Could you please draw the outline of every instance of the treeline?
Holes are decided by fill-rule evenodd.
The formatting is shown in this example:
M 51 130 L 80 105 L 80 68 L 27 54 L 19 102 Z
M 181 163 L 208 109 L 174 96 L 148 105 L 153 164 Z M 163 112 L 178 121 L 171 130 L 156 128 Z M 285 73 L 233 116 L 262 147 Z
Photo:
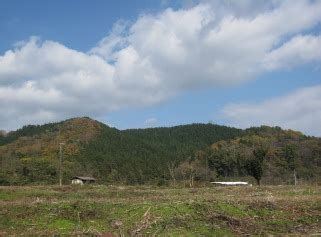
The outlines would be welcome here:
M 213 144 L 209 147 L 201 151 L 197 152 L 194 159 L 189 161 L 185 161 L 185 166 L 189 165 L 190 171 L 190 178 L 194 178 L 200 180 L 226 180 L 238 178 L 242 178 L 246 180 L 251 176 L 259 185 L 262 179 L 267 184 L 296 184 L 300 182 L 321 182 L 321 139 L 317 138 L 308 137 L 298 132 L 281 130 L 279 127 L 274 128 L 263 126 L 259 128 L 252 128 L 245 131 L 246 135 L 234 139 L 221 141 Z
M 0 133 L 0 146 L 3 145 L 16 141 L 17 139 L 21 137 L 32 136 L 47 132 L 57 131 L 58 129 L 57 123 L 49 123 L 51 124 L 39 125 L 29 125 L 22 127 L 22 128 L 12 132 L 6 133 L 8 134 L 2 133 Z
M 105 127 L 99 137 L 98 137 L 82 148 L 80 153 L 73 158 L 74 161 L 78 161 L 81 165 L 86 168 L 85 173 L 94 175 L 104 182 L 120 182 L 130 184 L 155 183 L 169 181 L 170 177 L 168 166 L 173 164 L 176 166 L 182 161 L 192 156 L 197 150 L 202 149 L 213 143 L 222 139 L 235 137 L 241 134 L 243 130 L 210 124 L 193 124 L 191 125 L 179 126 L 168 128 L 137 129 L 121 131 L 107 127 Z
M 186 181 L 188 185 L 193 186 L 195 181 L 234 180 L 236 179 L 249 180 L 271 184 L 290 183 L 306 181 L 319 181 L 321 173 L 321 142 L 319 138 L 308 137 L 298 132 L 282 130 L 278 127 L 273 128 L 265 126 L 243 130 L 229 127 L 210 124 L 195 124 L 178 126 L 166 128 L 133 129 L 121 131 L 107 126 L 88 118 L 77 118 L 54 124 L 39 126 L 28 126 L 11 134 L 12 141 L 6 140 L 0 147 L 0 185 L 23 184 L 49 184 L 57 182 L 58 154 L 58 146 L 60 142 L 64 142 L 64 160 L 63 164 L 64 182 L 69 184 L 71 176 L 82 175 L 94 176 L 101 183 L 145 184 L 149 183 L 163 185 L 174 182 Z

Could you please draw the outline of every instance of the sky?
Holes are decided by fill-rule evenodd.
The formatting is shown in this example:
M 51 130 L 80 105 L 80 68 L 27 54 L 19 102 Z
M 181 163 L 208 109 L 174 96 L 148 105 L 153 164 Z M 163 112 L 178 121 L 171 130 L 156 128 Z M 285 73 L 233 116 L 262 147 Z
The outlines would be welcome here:
M 120 129 L 154 127 L 194 123 L 212 123 L 242 128 L 265 125 L 297 130 L 309 135 L 321 136 L 321 1 L 317 0 L 181 0 L 108 0 L 57 0 L 53 1 L 31 0 L 27 1 L 13 0 L 1 0 L 0 8 L 0 130 L 14 130 L 28 124 L 39 124 L 58 121 L 73 117 L 88 116 Z

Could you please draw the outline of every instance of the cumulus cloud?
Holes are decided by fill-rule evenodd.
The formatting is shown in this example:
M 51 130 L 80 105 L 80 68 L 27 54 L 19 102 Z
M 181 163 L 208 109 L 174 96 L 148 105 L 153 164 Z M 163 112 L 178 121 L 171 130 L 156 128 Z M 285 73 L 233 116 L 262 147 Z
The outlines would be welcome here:
M 308 87 L 300 89 L 287 95 L 271 99 L 259 103 L 245 104 L 247 103 L 231 104 L 226 106 L 222 112 L 223 117 L 228 120 L 228 124 L 244 128 L 252 126 L 259 126 L 263 124 L 283 127 L 289 129 L 294 129 L 305 132 L 310 135 L 321 136 L 320 117 L 321 119 L 321 85 L 312 87 Z
M 293 37 L 293 38 L 280 47 L 272 51 L 264 57 L 263 63 L 264 67 L 268 70 L 275 70 L 281 68 L 288 68 L 293 67 L 304 64 L 314 62 L 321 62 L 321 36 L 316 36 L 308 35 L 300 36 Z
M 68 117 L 85 115 L 97 117 L 121 108 L 153 105 L 185 91 L 210 86 L 225 86 L 237 84 L 254 78 L 260 73 L 314 61 L 320 57 L 319 51 L 312 49 L 320 46 L 320 37 L 301 35 L 321 22 L 321 2 L 305 0 L 293 1 L 280 1 L 276 0 L 266 1 L 214 1 L 205 1 L 177 10 L 169 8 L 160 13 L 141 15 L 134 23 L 118 22 L 109 34 L 88 52 L 79 52 L 54 41 L 42 41 L 36 38 L 20 43 L 12 50 L 8 50 L 0 58 L 0 128 L 9 129 L 29 123 L 39 123 L 56 120 Z M 293 55 L 300 56 L 300 60 L 293 62 Z M 302 49 L 306 44 L 310 45 L 308 49 Z M 298 17 L 303 13 L 305 17 Z
M 98 116 L 104 113 L 129 106 L 145 106 L 156 103 L 164 99 L 163 97 L 166 93 L 161 94 L 156 91 L 151 95 L 153 88 L 148 88 L 148 85 L 141 84 L 135 88 L 125 83 L 121 84 L 120 80 L 116 81 L 115 77 L 116 72 L 115 67 L 109 64 L 101 57 L 76 51 L 68 48 L 58 43 L 50 41 L 41 42 L 37 38 L 33 38 L 26 43 L 12 51 L 7 51 L 0 59 L 0 115 L 1 127 L 8 129 L 17 127 L 27 123 L 38 123 L 57 120 L 68 117 L 85 115 Z M 126 73 L 125 69 L 121 73 Z M 150 93 L 145 93 L 150 89 Z

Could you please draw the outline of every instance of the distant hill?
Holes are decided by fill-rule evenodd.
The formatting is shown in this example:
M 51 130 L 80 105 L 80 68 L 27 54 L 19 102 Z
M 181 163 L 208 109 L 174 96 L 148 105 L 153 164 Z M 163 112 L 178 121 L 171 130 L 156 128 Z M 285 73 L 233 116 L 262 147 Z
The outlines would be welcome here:
M 209 124 L 193 124 L 164 128 L 132 129 L 122 131 L 105 127 L 99 136 L 91 142 L 83 147 L 82 151 L 76 156 L 76 160 L 86 167 L 85 173 L 94 174 L 99 174 L 102 180 L 111 181 L 118 181 L 128 183 L 142 183 L 167 178 L 168 174 L 168 165 L 172 164 L 176 164 L 194 155 L 195 151 L 202 149 L 217 141 L 224 139 L 233 138 L 242 134 L 242 130 L 228 127 Z
M 241 172 L 236 172 L 236 165 L 231 160 L 235 159 L 235 154 L 239 154 L 238 165 L 252 157 L 252 149 L 263 145 L 259 142 L 250 142 L 254 140 L 264 140 L 266 146 L 274 147 L 281 151 L 287 145 L 292 143 L 299 147 L 302 158 L 301 167 L 308 169 L 314 164 L 313 174 L 318 174 L 321 164 L 320 139 L 305 136 L 301 133 L 263 126 L 264 127 L 243 130 L 229 127 L 210 124 L 194 124 L 171 127 L 140 129 L 119 130 L 89 118 L 76 118 L 56 123 L 52 123 L 39 126 L 30 125 L 13 132 L 0 135 L 0 185 L 38 183 L 56 183 L 58 162 L 59 143 L 64 142 L 64 182 L 68 183 L 70 178 L 75 175 L 88 175 L 96 177 L 101 182 L 118 182 L 130 184 L 156 183 L 163 184 L 174 179 L 186 179 L 190 176 L 200 180 L 245 176 L 250 176 L 244 165 L 237 169 Z M 277 159 L 272 160 L 269 158 L 264 161 L 265 176 L 272 174 L 269 167 L 277 167 L 276 173 L 285 173 L 289 168 L 275 164 Z M 234 156 L 221 154 L 222 150 L 227 151 L 229 147 L 234 147 Z M 248 150 L 238 145 L 230 145 L 247 141 Z M 278 160 L 282 161 L 279 157 L 282 152 L 277 153 Z M 277 175 L 283 181 L 282 175 Z M 216 151 L 213 147 L 220 147 Z M 244 155 L 245 149 L 248 154 Z
M 0 159 L 1 163 L 0 172 L 0 184 L 46 183 L 51 183 L 56 182 L 57 176 L 57 167 L 59 143 L 65 143 L 64 152 L 66 158 L 78 154 L 81 147 L 99 135 L 104 125 L 88 118 L 76 118 L 61 122 L 42 125 L 29 125 L 15 131 L 0 136 Z
M 213 144 L 209 147 L 199 152 L 201 159 L 208 161 L 209 171 L 214 172 L 214 176 L 223 178 L 238 177 L 243 177 L 249 175 L 255 176 L 253 172 L 258 174 L 265 183 L 272 184 L 294 184 L 294 178 L 300 183 L 321 182 L 321 139 L 319 138 L 306 136 L 302 133 L 290 130 L 283 130 L 277 127 L 260 126 L 262 127 L 246 129 L 244 135 L 233 139 L 220 141 Z M 250 167 L 255 163 L 256 167 Z

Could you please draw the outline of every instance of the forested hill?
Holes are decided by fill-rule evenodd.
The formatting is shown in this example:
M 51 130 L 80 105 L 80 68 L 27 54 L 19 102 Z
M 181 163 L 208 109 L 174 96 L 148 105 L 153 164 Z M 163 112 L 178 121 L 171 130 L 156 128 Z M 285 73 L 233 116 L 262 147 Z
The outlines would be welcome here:
M 93 175 L 102 181 L 134 183 L 141 183 L 151 180 L 155 180 L 168 175 L 168 164 L 175 164 L 187 157 L 192 156 L 195 151 L 202 149 L 216 141 L 235 137 L 241 134 L 243 130 L 210 124 L 195 124 L 164 128 L 135 129 L 122 131 L 108 126 L 89 118 L 76 118 L 57 123 L 52 123 L 39 126 L 30 125 L 4 135 L 0 135 L 0 156 L 1 160 L 0 175 L 0 181 L 4 184 L 35 183 L 54 183 L 57 179 L 57 174 L 59 143 L 64 143 L 64 172 L 66 183 L 71 176 L 78 175 Z
M 86 168 L 85 173 L 94 174 L 98 174 L 101 180 L 113 182 L 114 181 L 128 183 L 139 183 L 152 182 L 169 178 L 168 170 L 168 166 L 174 166 L 184 160 L 188 159 L 193 156 L 195 152 L 208 146 L 213 143 L 221 140 L 240 136 L 243 132 L 242 130 L 228 127 L 209 124 L 193 124 L 166 128 L 135 129 L 120 131 L 106 127 L 96 139 L 84 146 L 81 152 L 74 158 Z
M 102 183 L 112 183 L 116 182 L 130 184 L 156 183 L 161 184 L 181 179 L 213 180 L 238 176 L 253 176 L 247 168 L 249 158 L 253 156 L 255 149 L 265 146 L 277 147 L 281 152 L 285 145 L 294 142 L 297 146 L 308 142 L 309 146 L 300 146 L 307 154 L 313 153 L 316 160 L 321 157 L 317 150 L 321 147 L 320 139 L 307 137 L 299 133 L 289 131 L 285 131 L 280 128 L 261 127 L 244 130 L 211 124 L 194 124 L 171 127 L 140 129 L 119 130 L 88 118 L 74 118 L 62 122 L 36 126 L 30 125 L 16 131 L 5 134 L 0 133 L 0 185 L 19 184 L 32 184 L 57 183 L 57 175 L 59 143 L 64 143 L 64 182 L 69 184 L 71 176 L 80 175 L 88 175 L 96 177 Z M 228 148 L 231 141 L 237 141 L 241 138 L 249 138 L 254 139 L 258 138 L 267 139 L 266 143 L 255 142 L 248 142 L 248 150 L 235 146 L 233 156 Z M 287 171 L 288 167 L 282 166 L 277 172 Z M 235 160 L 235 148 L 241 155 Z M 264 165 L 267 166 L 271 162 L 266 159 Z M 212 149 L 217 146 L 219 150 Z M 302 161 L 304 165 L 307 158 Z
M 139 139 L 160 149 L 166 150 L 171 152 L 175 155 L 180 155 L 176 158 L 183 159 L 187 157 L 183 157 L 202 148 L 204 148 L 214 142 L 231 138 L 242 135 L 243 131 L 239 129 L 211 124 L 192 124 L 188 125 L 183 125 L 171 127 L 150 128 L 144 129 L 130 129 L 122 131 L 122 133 L 135 138 L 135 139 Z

